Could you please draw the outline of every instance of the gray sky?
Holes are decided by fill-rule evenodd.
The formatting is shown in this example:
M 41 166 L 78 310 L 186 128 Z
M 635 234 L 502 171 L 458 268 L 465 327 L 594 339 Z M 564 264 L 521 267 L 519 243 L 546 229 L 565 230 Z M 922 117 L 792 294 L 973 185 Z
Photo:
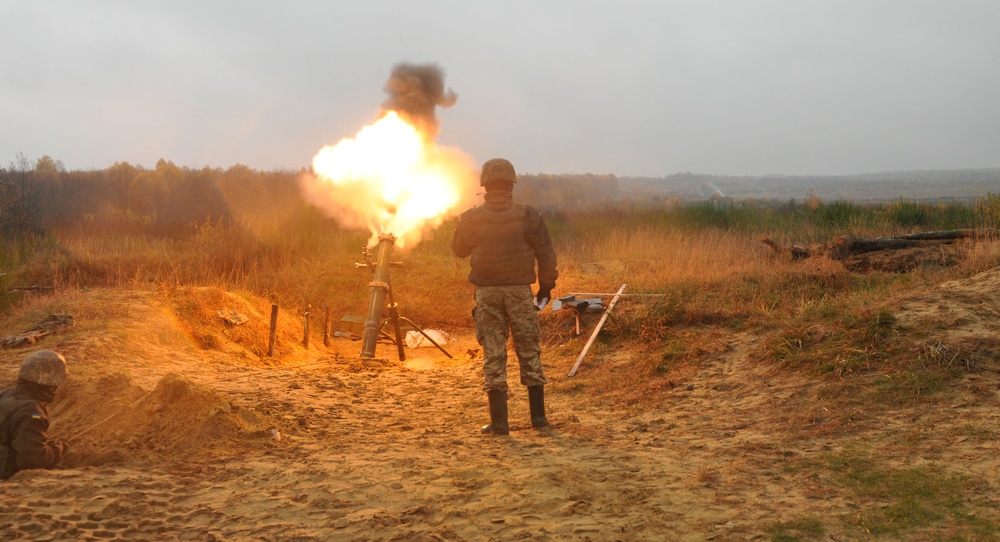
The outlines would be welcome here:
M 1000 3 L 995 0 L 545 1 L 190 1 L 3 0 L 0 13 L 0 163 L 11 163 L 19 151 L 31 160 L 47 154 L 71 169 L 105 168 L 120 160 L 152 167 L 160 157 L 188 167 L 228 167 L 238 163 L 261 169 L 307 168 L 319 148 L 350 136 L 374 120 L 386 95 L 382 89 L 393 66 L 401 62 L 438 64 L 459 100 L 452 108 L 438 111 L 441 144 L 461 148 L 479 162 L 495 156 L 507 157 L 523 173 L 583 173 L 661 176 L 686 171 L 717 174 L 848 174 L 895 170 L 1000 167 Z

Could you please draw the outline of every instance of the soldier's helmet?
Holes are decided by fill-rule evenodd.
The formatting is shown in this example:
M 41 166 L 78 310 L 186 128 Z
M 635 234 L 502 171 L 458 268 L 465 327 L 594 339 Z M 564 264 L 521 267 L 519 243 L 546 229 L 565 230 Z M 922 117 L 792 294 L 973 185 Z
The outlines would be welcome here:
M 22 363 L 18 375 L 18 380 L 37 383 L 46 386 L 56 387 L 63 383 L 67 375 L 65 359 L 62 355 L 50 350 L 40 350 L 27 356 Z
M 516 182 L 516 173 L 514 167 L 508 160 L 500 158 L 494 158 L 485 162 L 482 168 L 481 175 L 481 187 L 496 181 L 509 181 L 512 183 Z

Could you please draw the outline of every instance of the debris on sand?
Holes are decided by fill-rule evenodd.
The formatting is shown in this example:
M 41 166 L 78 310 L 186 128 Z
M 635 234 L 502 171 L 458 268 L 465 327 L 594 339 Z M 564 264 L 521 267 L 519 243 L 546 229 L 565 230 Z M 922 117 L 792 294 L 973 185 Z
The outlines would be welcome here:
M 53 314 L 48 316 L 32 328 L 21 333 L 0 337 L 0 348 L 16 348 L 33 345 L 39 340 L 50 334 L 74 327 L 75 323 L 72 315 Z
M 216 313 L 227 325 L 236 326 L 244 324 L 250 319 L 246 315 L 229 309 L 219 309 Z

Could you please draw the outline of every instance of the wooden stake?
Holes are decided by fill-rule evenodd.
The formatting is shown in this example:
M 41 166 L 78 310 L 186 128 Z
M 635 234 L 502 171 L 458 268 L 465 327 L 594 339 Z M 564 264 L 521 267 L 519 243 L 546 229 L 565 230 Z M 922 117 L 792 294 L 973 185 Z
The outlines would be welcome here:
M 309 345 L 309 333 L 310 315 L 311 305 L 307 304 L 306 310 L 304 314 L 304 324 L 303 347 L 308 349 Z
M 577 359 L 568 376 L 575 376 L 587 353 L 595 341 L 599 332 L 605 323 L 611 311 L 626 288 L 627 284 L 623 284 L 615 295 L 602 316 L 585 346 L 583 350 Z
M 274 358 L 274 349 L 276 337 L 276 332 L 279 304 L 272 304 L 270 323 L 270 332 L 268 350 L 268 357 Z
M 329 347 L 329 333 L 331 325 L 330 325 L 332 313 L 332 308 L 328 306 L 325 309 L 323 324 L 323 342 L 324 346 Z

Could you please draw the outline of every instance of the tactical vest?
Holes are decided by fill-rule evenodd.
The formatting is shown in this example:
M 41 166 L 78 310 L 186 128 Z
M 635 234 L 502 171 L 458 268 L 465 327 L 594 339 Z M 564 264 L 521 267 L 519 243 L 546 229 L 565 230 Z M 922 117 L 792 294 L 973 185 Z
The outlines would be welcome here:
M 30 408 L 38 403 L 35 399 L 20 397 L 12 389 L 0 394 L 0 479 L 6 479 L 12 476 L 16 471 L 16 454 L 11 444 L 12 439 L 13 423 L 17 414 L 23 409 Z
M 471 216 L 476 236 L 476 244 L 471 253 L 470 263 L 471 269 L 470 282 L 478 286 L 527 285 L 535 283 L 535 253 L 525 239 L 527 208 L 525 204 L 515 203 L 509 209 L 502 211 L 491 210 L 484 206 L 476 208 Z

